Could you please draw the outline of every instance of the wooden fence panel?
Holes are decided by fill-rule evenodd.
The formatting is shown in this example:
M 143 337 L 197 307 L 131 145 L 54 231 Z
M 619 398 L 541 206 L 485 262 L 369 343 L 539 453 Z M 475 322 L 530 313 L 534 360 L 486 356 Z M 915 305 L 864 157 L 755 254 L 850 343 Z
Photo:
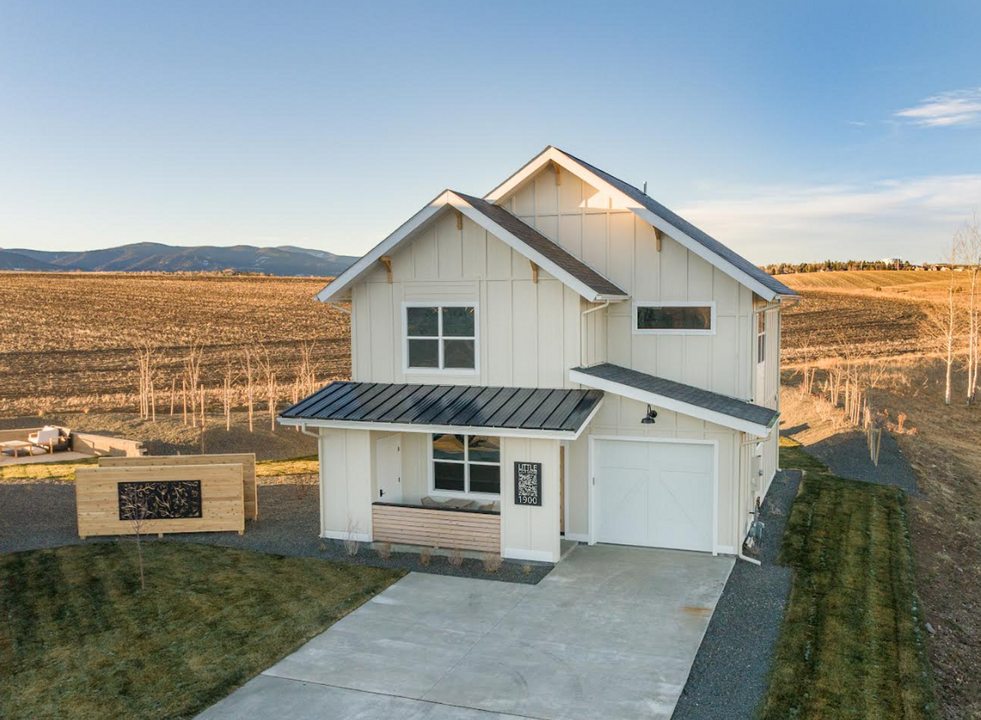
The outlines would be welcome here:
M 146 534 L 217 531 L 236 531 L 243 534 L 245 525 L 243 490 L 243 466 L 239 464 L 212 464 L 154 467 L 83 467 L 76 470 L 76 504 L 79 536 L 83 538 L 91 536 L 134 534 L 133 522 L 120 519 L 119 482 L 156 482 L 201 480 L 201 518 L 149 519 L 143 522 L 142 532 Z
M 146 467 L 192 465 L 227 464 L 237 463 L 243 465 L 243 479 L 246 517 L 252 520 L 256 520 L 258 516 L 255 462 L 255 453 L 242 453 L 236 454 L 228 453 L 222 454 L 166 456 L 120 457 L 100 458 L 100 466 L 109 467 Z
M 438 547 L 445 549 L 473 550 L 494 553 L 501 553 L 500 526 L 500 514 L 474 513 L 391 505 L 372 505 L 372 531 L 374 541 Z

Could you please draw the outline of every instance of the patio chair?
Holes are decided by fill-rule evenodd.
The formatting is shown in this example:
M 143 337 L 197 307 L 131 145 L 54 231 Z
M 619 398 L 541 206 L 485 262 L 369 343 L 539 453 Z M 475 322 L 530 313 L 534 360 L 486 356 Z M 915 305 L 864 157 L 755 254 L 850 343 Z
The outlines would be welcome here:
M 30 434 L 28 439 L 30 443 L 46 449 L 52 454 L 58 451 L 68 450 L 69 441 L 69 435 L 61 428 L 53 426 L 44 426 L 41 430 Z

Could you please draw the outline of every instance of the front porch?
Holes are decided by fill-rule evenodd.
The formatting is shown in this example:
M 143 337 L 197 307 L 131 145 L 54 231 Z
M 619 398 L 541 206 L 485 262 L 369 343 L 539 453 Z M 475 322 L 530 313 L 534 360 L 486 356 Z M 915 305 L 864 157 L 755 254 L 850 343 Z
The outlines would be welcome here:
M 499 554 L 504 559 L 555 563 L 560 559 L 563 527 L 563 445 L 576 439 L 599 409 L 603 393 L 593 390 L 483 387 L 336 382 L 282 413 L 279 422 L 319 434 L 322 536 L 326 538 L 423 546 L 448 550 Z

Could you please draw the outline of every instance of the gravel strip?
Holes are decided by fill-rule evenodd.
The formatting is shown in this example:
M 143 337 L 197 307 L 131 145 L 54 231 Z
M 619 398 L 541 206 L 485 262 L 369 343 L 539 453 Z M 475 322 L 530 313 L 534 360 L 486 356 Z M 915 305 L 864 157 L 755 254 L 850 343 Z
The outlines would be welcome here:
M 910 495 L 918 495 L 916 475 L 903 454 L 895 437 L 890 432 L 883 432 L 880 448 L 878 467 L 872 463 L 865 434 L 857 431 L 848 431 L 839 433 L 813 443 L 808 444 L 799 438 L 793 438 L 801 442 L 804 450 L 825 464 L 833 474 L 848 479 L 898 487 Z
M 393 553 L 388 560 L 382 560 L 374 550 L 363 544 L 355 557 L 347 555 L 342 541 L 325 540 L 319 537 L 319 509 L 316 485 L 259 485 L 259 521 L 248 522 L 243 537 L 233 533 L 203 533 L 166 535 L 163 541 L 183 541 L 252 550 L 279 555 L 320 558 L 334 561 L 444 575 L 536 584 L 550 572 L 554 565 L 546 563 L 524 563 L 506 562 L 494 573 L 485 571 L 481 560 L 466 558 L 460 567 L 453 567 L 446 557 L 434 555 L 429 564 L 421 564 L 417 553 Z M 0 485 L 0 552 L 11 552 L 94 542 L 115 541 L 104 538 L 80 540 L 77 534 L 74 485 L 67 483 L 33 483 L 18 485 Z M 158 541 L 153 535 L 148 541 Z
M 801 477 L 800 471 L 786 470 L 776 474 L 762 507 L 761 519 L 765 524 L 764 541 L 760 558 L 764 564 L 760 567 L 737 560 L 703 639 L 685 687 L 673 714 L 673 720 L 716 720 L 720 718 L 752 718 L 766 694 L 773 653 L 779 636 L 792 579 L 792 568 L 775 565 L 783 534 Z

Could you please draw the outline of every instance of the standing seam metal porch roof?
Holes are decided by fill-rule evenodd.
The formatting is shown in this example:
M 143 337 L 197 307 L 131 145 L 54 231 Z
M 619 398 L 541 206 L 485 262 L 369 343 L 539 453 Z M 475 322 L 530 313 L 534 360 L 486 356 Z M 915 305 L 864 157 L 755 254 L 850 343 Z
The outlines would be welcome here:
M 477 387 L 461 385 L 394 384 L 339 381 L 330 384 L 282 412 L 279 416 L 285 419 L 325 420 L 358 423 L 383 423 L 533 430 L 567 432 L 577 432 L 603 398 L 603 392 L 598 390 L 520 388 L 506 387 Z

